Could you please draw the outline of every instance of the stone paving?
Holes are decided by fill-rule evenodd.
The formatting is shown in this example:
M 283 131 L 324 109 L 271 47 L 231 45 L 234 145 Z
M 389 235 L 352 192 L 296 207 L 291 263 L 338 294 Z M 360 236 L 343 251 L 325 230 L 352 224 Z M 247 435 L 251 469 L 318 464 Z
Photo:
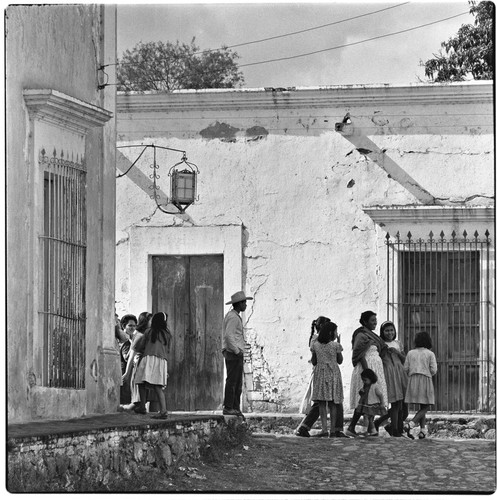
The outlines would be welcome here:
M 340 438 L 302 438 L 295 436 L 259 433 L 252 436 L 250 444 L 234 455 L 221 467 L 208 465 L 196 466 L 196 478 L 190 479 L 185 487 L 192 491 L 209 491 L 222 485 L 221 491 L 286 492 L 290 491 L 311 492 L 347 492 L 351 493 L 370 492 L 397 493 L 494 493 L 496 486 L 496 457 L 495 442 L 487 440 L 461 440 L 457 441 L 436 439 L 412 440 L 404 438 L 376 437 L 346 439 Z
M 181 469 L 173 478 L 157 469 L 158 480 L 144 491 L 210 492 L 288 492 L 359 493 L 363 492 L 400 493 L 493 493 L 496 489 L 496 453 L 495 440 L 483 439 L 442 439 L 432 436 L 424 440 L 389 437 L 381 428 L 379 437 L 344 438 L 298 437 L 293 434 L 266 433 L 251 425 L 249 418 L 248 425 L 253 428 L 247 444 L 236 449 L 217 461 L 202 460 L 184 464 L 184 473 Z M 62 421 L 33 422 L 8 426 L 8 438 L 38 435 L 42 436 L 67 432 L 83 432 L 88 429 L 148 426 L 152 422 L 149 415 L 114 414 Z M 179 414 L 171 414 L 171 421 L 179 422 L 190 419 L 202 419 L 203 415 Z

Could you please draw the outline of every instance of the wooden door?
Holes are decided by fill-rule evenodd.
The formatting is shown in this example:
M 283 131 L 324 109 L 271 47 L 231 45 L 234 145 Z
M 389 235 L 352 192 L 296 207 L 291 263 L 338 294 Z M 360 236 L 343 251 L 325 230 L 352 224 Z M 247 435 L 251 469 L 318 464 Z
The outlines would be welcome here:
M 221 353 L 222 341 L 223 301 L 223 255 L 206 255 L 202 256 L 152 256 L 152 307 L 154 312 L 163 311 L 168 314 L 168 323 L 173 336 L 168 364 L 169 375 L 166 396 L 168 409 L 189 411 L 202 410 L 215 410 L 221 405 L 223 393 L 223 358 Z

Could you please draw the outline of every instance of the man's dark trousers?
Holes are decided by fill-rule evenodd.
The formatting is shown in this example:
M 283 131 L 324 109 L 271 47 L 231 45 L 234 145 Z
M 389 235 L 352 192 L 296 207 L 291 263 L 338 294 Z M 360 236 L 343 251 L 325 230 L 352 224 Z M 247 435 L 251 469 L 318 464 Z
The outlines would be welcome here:
M 222 352 L 225 359 L 227 375 L 225 386 L 224 401 L 223 405 L 225 409 L 231 409 L 240 410 L 240 400 L 242 391 L 243 371 L 243 353 L 237 355 L 226 350 Z
M 312 405 L 310 410 L 301 424 L 308 429 L 311 429 L 314 423 L 318 420 L 319 416 L 319 402 L 314 401 Z M 339 404 L 337 410 L 337 415 L 335 427 L 337 429 L 343 429 L 344 421 L 343 422 L 344 417 L 343 404 Z

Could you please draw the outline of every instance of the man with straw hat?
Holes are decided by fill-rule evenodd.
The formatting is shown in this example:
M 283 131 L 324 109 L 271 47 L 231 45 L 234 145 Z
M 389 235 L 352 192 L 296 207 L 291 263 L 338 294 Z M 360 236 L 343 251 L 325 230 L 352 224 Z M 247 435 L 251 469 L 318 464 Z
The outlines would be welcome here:
M 240 407 L 240 402 L 242 389 L 244 352 L 246 345 L 245 339 L 243 333 L 243 325 L 240 313 L 246 310 L 247 304 L 247 300 L 253 300 L 253 297 L 247 297 L 243 291 L 239 291 L 231 296 L 231 300 L 225 304 L 233 306 L 225 316 L 223 324 L 223 333 L 222 352 L 225 359 L 227 376 L 226 378 L 223 407 L 223 415 L 230 415 L 243 417 Z

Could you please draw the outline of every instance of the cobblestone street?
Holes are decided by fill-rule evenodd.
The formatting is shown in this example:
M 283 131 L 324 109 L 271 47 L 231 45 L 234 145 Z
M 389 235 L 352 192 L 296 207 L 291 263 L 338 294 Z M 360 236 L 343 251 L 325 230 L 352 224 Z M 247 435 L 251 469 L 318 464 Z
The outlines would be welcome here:
M 254 434 L 246 446 L 226 455 L 220 464 L 201 462 L 180 469 L 179 474 L 167 481 L 163 481 L 153 489 L 161 491 L 280 492 L 298 491 L 305 492 L 348 492 L 355 493 L 371 491 L 389 493 L 490 493 L 495 491 L 496 481 L 495 442 L 487 440 L 445 440 L 435 439 L 413 440 L 385 437 L 345 439 L 311 438 L 272 434 Z

